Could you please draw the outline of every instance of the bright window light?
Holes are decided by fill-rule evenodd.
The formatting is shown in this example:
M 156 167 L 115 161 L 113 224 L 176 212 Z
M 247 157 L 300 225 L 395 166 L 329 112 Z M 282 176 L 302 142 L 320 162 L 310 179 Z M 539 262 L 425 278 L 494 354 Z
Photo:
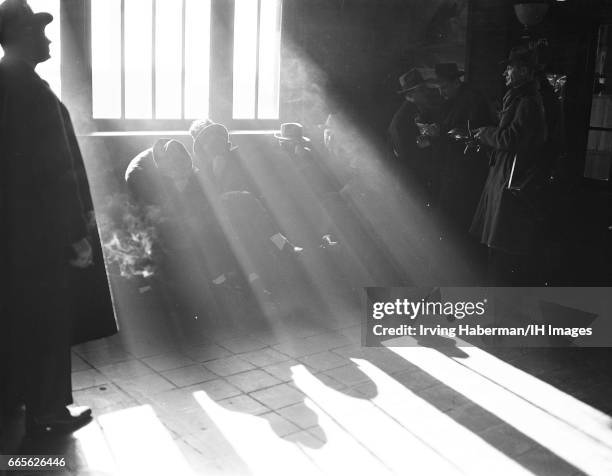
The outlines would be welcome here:
M 209 113 L 209 84 L 210 48 L 211 0 L 186 0 L 185 47 L 185 117 L 192 119 L 208 117 Z
M 233 79 L 233 118 L 238 119 L 253 119 L 256 113 L 255 88 L 257 77 L 257 46 L 258 0 L 236 0 L 235 7 L 234 32 L 234 56 Z
M 121 89 L 121 0 L 91 0 L 91 12 L 92 22 L 91 27 L 92 55 L 92 110 L 94 118 L 101 118 L 118 119 L 122 117 Z
M 262 119 L 277 119 L 279 115 L 279 94 L 281 27 L 281 0 L 261 0 L 260 29 L 259 58 L 259 76 L 258 107 L 257 118 Z
M 162 119 L 180 119 L 182 115 L 182 96 L 181 92 L 182 84 L 182 46 L 183 24 L 181 3 L 174 0 L 156 0 L 156 37 L 155 46 L 156 50 L 155 59 L 156 117 Z
M 125 10 L 124 14 L 125 22 L 125 116 L 128 119 L 147 119 L 152 117 L 152 15 L 152 0 L 131 0 L 125 2 Z
M 235 7 L 234 32 L 234 80 L 233 115 L 235 119 L 277 119 L 279 114 L 280 39 L 281 33 L 281 12 L 282 0 L 236 0 Z

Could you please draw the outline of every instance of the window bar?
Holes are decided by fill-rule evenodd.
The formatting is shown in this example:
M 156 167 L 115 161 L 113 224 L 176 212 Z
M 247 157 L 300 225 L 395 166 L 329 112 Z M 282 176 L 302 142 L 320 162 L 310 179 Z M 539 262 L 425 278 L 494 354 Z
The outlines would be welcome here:
M 186 88 L 186 76 L 185 72 L 186 64 L 186 0 L 182 0 L 182 29 L 181 36 L 182 34 L 181 57 L 181 118 L 185 120 L 186 110 L 185 104 L 186 94 L 185 90 Z
M 259 106 L 258 102 L 259 96 L 259 74 L 260 52 L 260 41 L 261 19 L 261 0 L 257 0 L 258 4 L 257 13 L 256 53 L 256 60 L 255 83 L 255 114 L 254 119 L 259 119 Z
M 151 93 L 152 108 L 151 115 L 152 119 L 157 118 L 156 107 L 156 49 L 157 43 L 156 32 L 157 0 L 152 0 L 152 32 L 151 75 L 151 80 L 152 84 Z
M 125 0 L 121 0 L 121 66 L 121 118 L 125 119 L 126 116 L 125 111 L 125 103 L 126 101 L 125 94 L 126 74 L 125 69 L 126 65 L 125 42 Z

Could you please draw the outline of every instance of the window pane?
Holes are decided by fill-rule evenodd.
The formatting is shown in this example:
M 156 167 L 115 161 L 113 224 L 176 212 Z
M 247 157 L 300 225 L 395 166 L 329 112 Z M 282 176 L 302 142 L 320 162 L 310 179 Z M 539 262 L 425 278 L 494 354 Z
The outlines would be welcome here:
M 61 97 L 61 53 L 60 30 L 60 9 L 59 0 L 30 0 L 28 3 L 34 12 L 47 12 L 53 15 L 54 19 L 45 29 L 47 37 L 51 40 L 50 51 L 51 59 L 38 65 L 36 71 L 43 79 L 47 81 L 52 89 L 58 97 Z
M 233 118 L 238 119 L 249 119 L 255 117 L 255 97 L 257 38 L 257 22 L 258 0 L 235 0 L 234 46 L 233 89 Z
M 156 117 L 166 119 L 180 119 L 182 110 L 181 106 L 182 96 L 182 2 L 175 0 L 157 0 L 156 13 L 156 61 L 155 65 L 156 71 Z
M 209 116 L 209 82 L 210 48 L 211 0 L 186 0 L 186 29 L 185 52 L 185 116 L 189 119 L 204 118 Z
M 92 0 L 91 4 L 92 30 L 92 109 L 94 118 L 121 118 L 121 0 Z
M 132 119 L 152 118 L 152 0 L 125 0 L 125 117 Z
M 261 0 L 260 23 L 259 75 L 258 119 L 277 119 L 279 115 L 279 87 L 280 65 L 281 27 L 281 10 L 282 0 Z

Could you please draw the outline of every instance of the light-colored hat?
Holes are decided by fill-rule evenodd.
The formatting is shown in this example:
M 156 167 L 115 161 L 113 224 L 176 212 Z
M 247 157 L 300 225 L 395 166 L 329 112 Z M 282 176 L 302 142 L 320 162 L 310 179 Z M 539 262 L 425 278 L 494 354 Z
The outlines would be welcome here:
M 34 13 L 25 0 L 5 0 L 0 6 L 0 42 L 4 41 L 8 35 L 18 33 L 30 28 L 41 28 L 52 22 L 53 18 L 51 14 L 44 12 Z
M 400 89 L 396 92 L 399 94 L 404 94 L 412 91 L 416 89 L 422 85 L 426 85 L 427 83 L 422 74 L 417 68 L 413 68 L 399 77 Z
M 303 126 L 298 123 L 282 123 L 281 126 L 280 132 L 275 133 L 274 136 L 279 140 L 283 141 L 287 141 L 310 142 L 310 139 L 303 135 Z
M 183 144 L 177 140 L 171 139 L 163 138 L 156 141 L 153 147 L 153 157 L 156 162 L 160 160 L 170 159 L 173 164 L 177 166 L 184 166 L 185 168 L 189 168 L 193 167 L 191 156 Z

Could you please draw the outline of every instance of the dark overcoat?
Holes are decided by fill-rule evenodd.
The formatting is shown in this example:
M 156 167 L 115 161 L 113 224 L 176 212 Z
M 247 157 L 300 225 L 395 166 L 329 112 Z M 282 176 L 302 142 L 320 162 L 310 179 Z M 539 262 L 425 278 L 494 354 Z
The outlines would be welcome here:
M 117 329 L 104 263 L 95 226 L 88 227 L 86 217 L 93 208 L 83 162 L 68 112 L 46 83 L 24 62 L 18 59 L 3 58 L 0 62 L 0 196 L 1 243 L 0 256 L 3 283 L 0 288 L 2 307 L 1 327 L 10 330 L 6 334 L 24 348 L 34 348 L 46 345 L 67 345 L 112 335 Z M 92 240 L 95 266 L 82 270 L 69 267 L 70 245 L 87 236 Z
M 439 171 L 439 194 L 438 205 L 445 221 L 454 223 L 466 233 L 469 227 L 478 203 L 488 173 L 488 162 L 486 153 L 478 153 L 472 149 L 465 152 L 465 145 L 450 138 L 447 133 L 453 129 L 459 129 L 467 130 L 468 122 L 471 129 L 496 124 L 485 98 L 467 83 L 463 83 L 459 88 L 455 96 L 447 101 L 441 108 L 439 113 L 440 137 L 433 142 L 433 152 L 435 165 Z
M 526 254 L 533 248 L 537 235 L 538 220 L 530 206 L 520 198 L 520 194 L 507 190 L 512 176 L 512 188 L 523 189 L 537 173 L 543 158 L 542 149 L 547 137 L 547 129 L 542 100 L 535 82 L 528 82 L 507 92 L 504 98 L 499 127 L 485 127 L 480 137 L 482 143 L 493 149 L 490 162 L 489 173 L 470 230 L 482 243 L 489 247 L 515 254 Z

